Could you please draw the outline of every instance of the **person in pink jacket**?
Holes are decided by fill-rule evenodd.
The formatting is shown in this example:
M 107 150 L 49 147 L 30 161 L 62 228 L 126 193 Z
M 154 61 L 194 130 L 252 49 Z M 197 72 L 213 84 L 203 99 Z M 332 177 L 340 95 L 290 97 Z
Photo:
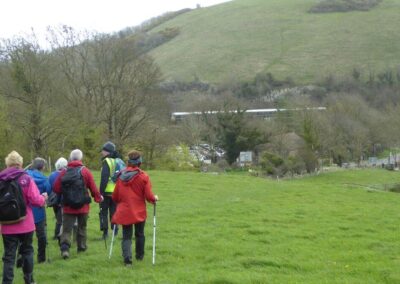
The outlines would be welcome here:
M 24 275 L 24 281 L 29 284 L 34 283 L 33 276 L 33 248 L 32 244 L 33 234 L 35 230 L 35 225 L 31 206 L 45 206 L 47 195 L 46 193 L 40 194 L 38 189 L 35 183 L 30 176 L 26 174 L 22 167 L 23 165 L 23 159 L 16 151 L 12 151 L 5 159 L 5 161 L 7 168 L 0 172 L 0 179 L 5 181 L 10 180 L 17 179 L 23 193 L 24 200 L 26 204 L 26 218 L 19 222 L 12 224 L 2 224 L 1 231 L 4 249 L 3 264 L 3 274 L 2 283 L 5 284 L 12 283 L 14 276 L 14 267 L 18 246 L 20 246 L 20 253 L 22 254 L 23 262 L 22 268 Z

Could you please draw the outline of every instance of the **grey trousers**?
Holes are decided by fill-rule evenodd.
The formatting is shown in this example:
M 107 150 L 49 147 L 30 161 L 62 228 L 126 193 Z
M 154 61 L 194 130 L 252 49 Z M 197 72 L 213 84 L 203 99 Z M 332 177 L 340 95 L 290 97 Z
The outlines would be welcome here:
M 60 247 L 61 251 L 68 251 L 71 246 L 71 236 L 75 222 L 76 220 L 78 225 L 76 238 L 77 244 L 77 251 L 85 251 L 87 248 L 86 242 L 87 236 L 87 224 L 88 214 L 69 214 L 63 213 L 63 218 L 62 233 L 60 239 Z

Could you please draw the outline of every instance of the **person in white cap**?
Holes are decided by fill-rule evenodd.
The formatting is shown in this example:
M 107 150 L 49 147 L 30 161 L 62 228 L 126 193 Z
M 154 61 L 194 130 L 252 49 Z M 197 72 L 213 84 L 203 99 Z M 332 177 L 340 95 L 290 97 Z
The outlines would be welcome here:
M 55 166 L 55 171 L 52 172 L 49 177 L 49 184 L 50 182 L 52 193 L 53 191 L 55 182 L 61 171 L 67 168 L 68 161 L 63 157 L 61 157 L 56 161 Z M 55 204 L 53 204 L 53 210 L 56 218 L 56 222 L 55 226 L 53 239 L 58 239 L 60 232 L 60 231 L 62 224 L 62 211 L 60 200 L 57 200 Z

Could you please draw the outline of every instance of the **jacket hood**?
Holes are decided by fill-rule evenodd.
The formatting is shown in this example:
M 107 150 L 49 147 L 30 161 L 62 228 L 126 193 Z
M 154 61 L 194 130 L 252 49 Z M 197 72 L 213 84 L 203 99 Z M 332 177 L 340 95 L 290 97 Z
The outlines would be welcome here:
M 128 182 L 140 174 L 140 170 L 137 168 L 130 168 L 122 172 L 119 176 L 120 180 L 124 182 Z
M 103 161 L 107 158 L 111 158 L 115 159 L 117 158 L 121 158 L 121 156 L 117 151 L 113 151 L 113 152 L 105 156 L 101 157 L 102 162 Z
M 82 161 L 78 160 L 76 160 L 68 162 L 68 167 L 76 167 L 83 166 L 83 165 Z
M 37 170 L 33 169 L 34 170 L 27 170 L 28 175 L 31 176 L 34 180 L 37 186 L 40 187 L 44 185 L 47 181 L 48 180 L 46 176 L 41 172 Z
M 9 167 L 11 168 L 7 168 L 0 172 L 0 180 L 4 180 L 5 181 L 15 179 L 17 176 L 22 174 L 26 172 L 22 169 L 20 169 L 13 167 Z

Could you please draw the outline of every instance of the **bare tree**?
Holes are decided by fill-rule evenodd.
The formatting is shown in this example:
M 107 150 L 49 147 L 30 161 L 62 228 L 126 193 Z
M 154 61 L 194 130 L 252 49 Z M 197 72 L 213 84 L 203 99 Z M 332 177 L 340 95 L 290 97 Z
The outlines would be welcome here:
M 63 70 L 66 79 L 69 83 L 69 94 L 71 103 L 85 107 L 87 113 L 91 114 L 86 118 L 89 123 L 101 124 L 105 125 L 107 139 L 113 140 L 121 147 L 132 137 L 137 129 L 146 121 L 157 115 L 156 109 L 160 101 L 157 87 L 161 77 L 161 73 L 151 58 L 138 52 L 135 43 L 134 37 L 126 38 L 120 38 L 116 36 L 100 34 L 76 34 L 72 29 L 65 27 L 58 33 L 52 32 L 52 44 L 62 58 L 60 66 Z
M 18 38 L 3 41 L 1 48 L 1 59 L 3 63 L 3 67 L 1 70 L 1 80 L 0 84 L 1 92 L 7 99 L 8 103 L 13 107 L 13 123 L 23 130 L 30 142 L 32 154 L 37 155 L 41 155 L 45 154 L 50 138 L 55 136 L 59 128 L 54 121 L 54 112 L 52 103 L 55 95 L 55 88 L 53 88 L 52 79 L 53 62 L 51 55 L 40 47 L 33 33 L 30 37 L 24 38 Z

